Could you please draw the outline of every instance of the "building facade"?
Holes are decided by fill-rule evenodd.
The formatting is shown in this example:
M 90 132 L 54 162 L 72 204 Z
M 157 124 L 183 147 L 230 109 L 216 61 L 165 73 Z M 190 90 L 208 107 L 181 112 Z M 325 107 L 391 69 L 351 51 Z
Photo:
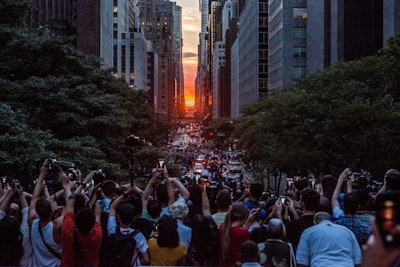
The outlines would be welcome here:
M 273 0 L 269 2 L 269 45 L 268 87 L 270 91 L 283 88 L 293 83 L 296 78 L 306 73 L 306 68 L 307 22 L 307 3 L 305 0 L 293 1 Z

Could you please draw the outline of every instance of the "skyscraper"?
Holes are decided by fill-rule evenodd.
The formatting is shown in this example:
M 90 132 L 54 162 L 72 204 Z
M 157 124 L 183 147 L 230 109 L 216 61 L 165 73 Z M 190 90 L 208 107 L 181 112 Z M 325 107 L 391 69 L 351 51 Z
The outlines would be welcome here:
M 295 78 L 306 73 L 306 68 L 307 20 L 307 0 L 293 1 L 273 0 L 269 2 L 269 15 L 270 19 L 269 24 L 269 46 L 268 86 L 269 91 L 277 89 L 281 89 L 293 83 Z
M 386 6 L 385 8 L 389 14 L 383 18 L 383 0 L 354 0 L 350 1 L 340 0 L 326 0 L 322 1 L 309 1 L 307 28 L 307 69 L 310 74 L 316 70 L 325 68 L 339 61 L 355 60 L 367 56 L 376 54 L 383 46 L 384 41 L 383 32 L 394 33 L 395 27 L 386 27 L 390 25 L 394 26 L 394 19 L 395 1 L 384 1 Z

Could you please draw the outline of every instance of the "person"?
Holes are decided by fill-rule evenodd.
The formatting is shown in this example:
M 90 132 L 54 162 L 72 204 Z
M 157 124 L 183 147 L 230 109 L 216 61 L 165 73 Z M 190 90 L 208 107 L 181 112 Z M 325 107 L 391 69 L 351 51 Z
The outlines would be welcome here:
M 160 215 L 161 216 L 165 214 L 169 215 L 168 207 L 176 202 L 180 202 L 186 204 L 190 197 L 190 193 L 182 183 L 178 179 L 170 178 L 166 167 L 165 165 L 162 171 L 157 169 L 155 174 L 153 174 L 151 179 L 149 183 L 149 188 L 154 184 L 156 179 L 163 173 L 164 180 L 156 185 L 156 194 L 157 200 L 159 200 L 161 204 L 162 208 Z M 176 199 L 174 190 L 171 184 L 173 184 L 177 187 L 180 194 L 180 198 Z
M 152 176 L 145 188 L 145 189 L 141 198 L 142 202 L 142 217 L 151 221 L 154 223 L 158 223 L 157 222 L 160 217 L 160 216 L 162 209 L 162 204 L 158 199 L 154 199 L 150 198 L 150 194 L 158 177 L 159 177 L 161 173 L 157 168 L 153 168 L 152 171 Z
M 95 201 L 95 212 L 94 214 L 91 207 L 85 207 L 76 211 L 74 210 L 74 206 L 77 195 L 81 194 L 84 187 L 93 177 L 96 171 L 91 171 L 86 177 L 82 183 L 80 183 L 73 193 L 71 193 L 68 176 L 61 172 L 61 178 L 65 194 L 66 202 L 65 212 L 62 227 L 62 250 L 61 267 L 76 266 L 99 266 L 99 253 L 103 234 L 100 222 L 101 210 L 99 203 Z
M 314 266 L 334 266 L 349 267 L 360 266 L 362 256 L 360 247 L 354 234 L 346 227 L 333 223 L 330 219 L 331 217 L 329 213 L 323 212 L 317 212 L 314 216 L 315 225 L 304 230 L 302 234 L 297 248 L 296 255 L 297 267 Z
M 167 215 L 163 215 L 158 222 L 158 231 L 157 236 L 153 237 L 148 240 L 149 253 L 150 259 L 150 265 L 155 266 L 181 266 L 185 265 L 187 250 L 183 244 L 179 242 L 179 237 L 177 229 L 177 223 L 171 216 Z
M 306 188 L 301 192 L 300 203 L 302 210 L 302 215 L 299 219 L 290 221 L 287 225 L 286 230 L 287 236 L 289 240 L 293 245 L 295 250 L 297 246 L 301 235 L 304 230 L 314 225 L 313 221 L 313 217 L 319 205 L 320 195 L 314 189 Z
M 247 207 L 250 212 L 252 209 L 256 209 L 260 207 L 260 199 L 264 190 L 264 187 L 262 183 L 258 182 L 255 182 L 250 184 L 250 186 L 249 190 L 250 194 L 248 198 L 244 200 L 243 204 Z M 261 220 L 265 219 L 266 213 L 267 212 L 263 209 L 259 209 L 259 213 L 258 216 Z
M 284 266 L 295 266 L 296 264 L 294 251 L 292 247 L 289 243 L 285 242 L 286 238 L 285 233 L 285 227 L 281 219 L 274 218 L 269 221 L 267 228 L 267 240 L 259 244 L 258 245 L 260 257 L 260 261 L 261 265 L 265 267 Z
M 18 219 L 12 213 L 9 209 L 9 205 L 16 203 L 10 203 L 17 190 L 18 190 L 18 194 L 21 200 L 21 195 L 25 199 L 21 193 L 22 189 L 21 188 L 15 189 L 17 188 L 11 188 L 6 189 L 4 193 L 4 198 L 1 199 L 0 206 L 0 237 L 1 235 L 0 243 L 0 266 L 15 266 L 19 265 L 22 260 L 23 254 L 24 256 L 23 238 L 29 238 L 29 234 L 27 237 L 23 237 L 20 230 L 20 225 Z M 25 205 L 27 205 L 26 200 L 25 201 Z
M 248 230 L 251 224 L 256 213 L 260 211 L 257 209 L 253 209 L 248 217 L 249 212 L 247 208 L 241 203 L 235 203 L 228 212 L 225 218 L 224 223 L 220 225 L 219 231 L 220 241 L 221 245 L 219 265 L 222 266 L 232 266 L 236 262 L 240 262 L 240 245 L 245 241 L 250 239 L 250 234 Z
M 355 235 L 360 245 L 365 244 L 371 232 L 369 225 L 357 218 L 356 214 L 359 208 L 359 199 L 356 191 L 351 191 L 351 186 L 353 182 L 353 178 L 347 180 L 349 169 L 345 169 L 339 177 L 336 187 L 332 196 L 332 201 L 331 201 L 333 213 L 333 218 L 335 219 L 335 223 L 342 225 L 350 229 Z M 346 193 L 343 200 L 343 211 L 340 207 L 339 200 L 339 195 L 342 185 L 346 180 L 350 193 Z
M 126 203 L 121 203 L 125 200 L 130 196 L 131 188 L 128 188 L 128 191 L 118 197 L 114 201 L 110 206 L 110 210 L 107 224 L 107 228 L 108 236 L 115 234 L 118 229 L 122 235 L 129 235 L 136 231 L 130 227 L 135 215 L 135 211 L 133 205 Z M 136 242 L 136 247 L 132 257 L 132 264 L 135 266 L 148 264 L 150 260 L 149 257 L 147 241 L 143 234 L 139 232 L 133 236 Z M 118 218 L 119 227 L 117 223 Z M 118 215 L 117 212 L 117 206 L 118 208 Z M 139 252 L 141 257 L 139 258 Z
M 177 228 L 179 236 L 179 242 L 185 245 L 186 248 L 188 248 L 192 237 L 192 229 L 189 227 L 183 224 L 183 220 L 188 216 L 189 210 L 188 206 L 185 204 L 180 202 L 176 202 L 169 206 L 169 213 L 171 217 L 177 221 Z
M 102 183 L 100 194 L 102 196 L 101 199 L 98 200 L 101 210 L 105 212 L 109 212 L 109 208 L 111 203 L 116 196 L 116 190 L 117 192 L 116 184 L 114 181 L 110 180 L 107 180 Z
M 324 195 L 320 195 L 320 199 L 318 209 L 317 207 L 317 212 L 322 211 L 332 214 L 332 210 L 331 199 L 329 199 L 325 196 Z
M 372 233 L 367 242 L 363 247 L 363 256 L 362 267 L 377 267 L 375 266 L 386 267 L 399 266 L 398 264 L 400 257 L 400 248 L 397 247 L 393 248 L 389 248 L 385 246 L 374 217 L 371 217 L 371 223 Z M 400 234 L 400 225 L 397 225 L 394 230 L 397 232 L 393 234 Z M 392 264 L 397 261 L 396 265 Z
M 232 201 L 231 196 L 229 190 L 225 189 L 223 189 L 218 192 L 216 199 L 217 212 L 212 215 L 213 218 L 218 228 L 220 227 L 220 225 L 224 222 L 226 214 L 228 213 L 229 209 L 232 204 Z
M 211 215 L 211 210 L 204 179 L 201 179 L 198 186 L 201 190 L 202 208 L 202 214 L 197 214 L 193 217 L 192 222 L 192 239 L 189 246 L 187 258 L 186 265 L 191 266 L 218 266 L 218 252 L 219 246 L 218 229 Z
M 329 174 L 324 176 L 323 177 L 321 181 L 322 189 L 321 195 L 327 197 L 329 200 L 329 202 L 332 198 L 333 193 L 337 183 L 337 180 L 335 176 Z
M 48 172 L 46 160 L 40 169 L 39 177 L 33 192 L 28 215 L 28 220 L 31 231 L 31 240 L 33 251 L 33 267 L 40 266 L 56 267 L 60 265 L 61 255 L 61 229 L 63 218 L 63 216 L 58 217 L 56 220 L 52 221 L 52 210 L 50 201 L 44 198 L 40 198 L 40 195 L 43 190 L 45 183 L 45 178 Z
M 375 197 L 379 194 L 383 192 L 390 191 L 399 191 L 400 189 L 400 171 L 396 169 L 388 169 L 385 174 L 384 179 L 384 183 L 380 190 L 379 190 L 375 196 Z
M 132 221 L 131 227 L 138 230 L 145 236 L 146 240 L 148 240 L 153 232 L 155 226 L 154 222 L 143 217 L 142 200 L 141 198 L 134 198 L 131 202 L 133 205 L 135 209 L 135 216 L 133 222 Z
M 253 241 L 249 240 L 242 243 L 240 249 L 240 255 L 242 264 L 236 266 L 247 267 L 262 267 L 259 262 L 259 256 L 258 252 L 257 245 L 258 244 Z

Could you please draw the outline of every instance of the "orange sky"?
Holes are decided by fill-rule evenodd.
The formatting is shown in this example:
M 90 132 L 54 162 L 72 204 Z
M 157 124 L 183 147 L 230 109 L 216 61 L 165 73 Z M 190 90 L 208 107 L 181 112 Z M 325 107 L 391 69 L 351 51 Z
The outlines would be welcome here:
M 185 98 L 188 99 L 188 98 L 193 99 L 194 97 L 196 72 L 197 72 L 197 48 L 199 40 L 199 34 L 201 30 L 200 16 L 199 5 L 199 0 L 175 0 L 178 6 L 182 6 L 182 22 L 183 44 L 183 63 L 184 71 L 185 93 Z

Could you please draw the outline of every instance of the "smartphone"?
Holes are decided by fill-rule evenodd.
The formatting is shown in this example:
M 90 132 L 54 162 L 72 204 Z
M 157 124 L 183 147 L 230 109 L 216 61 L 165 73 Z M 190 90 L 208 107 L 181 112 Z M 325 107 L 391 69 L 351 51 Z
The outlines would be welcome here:
M 283 205 L 286 200 L 286 196 L 280 196 L 281 203 L 282 203 Z
M 6 189 L 7 187 L 8 180 L 7 176 L 2 176 L 1 179 L 1 183 L 2 189 Z
M 309 180 L 309 186 L 311 189 L 315 189 L 316 188 L 315 183 L 316 185 L 316 179 L 312 178 L 310 179 Z
M 287 179 L 286 177 L 287 185 L 287 189 L 292 189 L 293 187 L 294 182 L 294 178 L 292 178 L 288 177 Z
M 379 194 L 376 200 L 376 212 L 375 214 L 376 218 L 376 222 L 381 236 L 385 246 L 390 247 L 400 247 L 400 233 L 393 233 L 393 229 L 398 225 L 400 225 L 400 191 L 392 191 Z
M 161 159 L 158 159 L 158 167 L 159 171 L 163 171 L 165 160 L 163 158 L 159 158 Z

